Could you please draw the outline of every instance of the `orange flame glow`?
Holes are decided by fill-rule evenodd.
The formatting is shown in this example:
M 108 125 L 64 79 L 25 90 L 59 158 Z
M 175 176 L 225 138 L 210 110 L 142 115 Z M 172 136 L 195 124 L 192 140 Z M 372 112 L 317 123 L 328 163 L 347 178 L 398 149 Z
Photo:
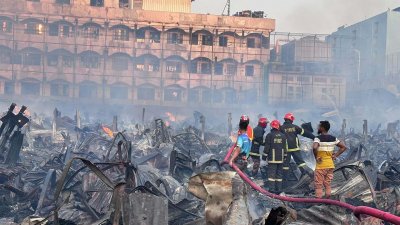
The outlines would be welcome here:
M 112 137 L 110 138 L 114 137 L 114 135 L 113 131 L 109 128 L 105 126 L 102 126 L 103 131 L 110 137 Z

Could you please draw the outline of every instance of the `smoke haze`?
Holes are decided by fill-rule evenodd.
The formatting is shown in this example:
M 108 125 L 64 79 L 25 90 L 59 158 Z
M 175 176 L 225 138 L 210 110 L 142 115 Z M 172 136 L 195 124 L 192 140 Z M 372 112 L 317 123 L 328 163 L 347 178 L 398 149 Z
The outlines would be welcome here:
M 381 13 L 387 10 L 400 7 L 400 1 L 394 0 L 295 0 L 297 1 L 289 0 L 231 0 L 231 14 L 240 11 L 248 9 L 258 11 L 265 11 L 268 17 L 276 19 L 276 31 L 307 33 L 319 33 L 324 34 L 331 33 L 339 27 L 343 25 L 349 25 Z M 200 13 L 222 14 L 226 1 L 222 0 L 217 1 L 213 0 L 196 0 L 193 4 L 193 11 Z

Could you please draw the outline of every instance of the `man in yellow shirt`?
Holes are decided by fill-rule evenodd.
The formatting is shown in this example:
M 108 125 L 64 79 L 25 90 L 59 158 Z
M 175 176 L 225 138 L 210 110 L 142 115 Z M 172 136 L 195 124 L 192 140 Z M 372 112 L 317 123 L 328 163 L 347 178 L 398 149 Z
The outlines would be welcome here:
M 319 136 L 315 137 L 313 146 L 313 150 L 316 161 L 316 166 L 314 174 L 315 194 L 317 198 L 323 198 L 323 188 L 325 188 L 325 198 L 331 198 L 331 182 L 333 179 L 333 174 L 335 166 L 334 161 L 338 157 L 348 148 L 340 141 L 335 137 L 329 134 L 330 124 L 328 121 L 320 121 L 318 128 L 318 132 Z M 334 154 L 335 146 L 339 147 L 339 151 Z

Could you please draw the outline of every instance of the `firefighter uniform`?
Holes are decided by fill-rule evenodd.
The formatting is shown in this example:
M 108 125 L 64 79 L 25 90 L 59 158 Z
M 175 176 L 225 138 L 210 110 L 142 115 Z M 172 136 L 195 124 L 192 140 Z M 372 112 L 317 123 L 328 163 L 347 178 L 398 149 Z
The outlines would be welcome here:
M 300 170 L 303 175 L 309 171 L 305 169 L 307 166 L 301 154 L 300 142 L 298 136 L 299 135 L 312 139 L 316 138 L 313 134 L 296 125 L 289 121 L 285 121 L 283 125 L 280 128 L 281 132 L 285 134 L 287 139 L 288 145 L 288 153 L 284 163 L 283 168 L 285 174 L 284 177 L 287 178 L 286 174 L 287 175 L 289 171 L 289 167 L 291 158 L 293 157 L 293 158 Z
M 253 131 L 254 137 L 252 143 L 252 148 L 250 154 L 251 159 L 252 157 L 253 164 L 253 168 L 252 175 L 255 176 L 256 176 L 260 167 L 260 147 L 263 146 L 264 146 L 264 135 L 265 131 L 263 127 L 259 126 L 253 129 Z
M 266 136 L 265 141 L 264 153 L 262 159 L 268 161 L 268 180 L 267 184 L 269 188 L 269 190 L 276 193 L 280 193 L 282 191 L 283 171 L 283 165 L 285 156 L 287 153 L 287 140 L 286 136 L 282 132 L 277 129 L 272 129 L 270 133 Z

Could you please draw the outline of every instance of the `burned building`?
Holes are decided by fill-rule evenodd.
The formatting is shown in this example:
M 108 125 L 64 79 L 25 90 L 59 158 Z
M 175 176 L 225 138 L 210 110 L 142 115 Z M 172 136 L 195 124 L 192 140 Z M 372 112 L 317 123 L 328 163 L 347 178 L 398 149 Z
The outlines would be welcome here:
M 101 104 L 111 102 L 124 104 L 180 106 L 190 104 L 223 107 L 224 105 L 244 102 L 250 98 L 261 102 L 264 88 L 264 65 L 269 61 L 269 34 L 275 29 L 275 21 L 271 19 L 244 17 L 190 14 L 191 0 L 170 0 L 158 5 L 149 0 L 11 0 L 0 1 L 0 94 L 5 98 L 24 96 L 23 98 L 32 100 L 43 99 L 66 103 L 71 102 L 80 104 L 97 102 Z
M 330 107 L 339 108 L 345 106 L 346 101 L 346 80 L 335 68 L 332 59 L 332 46 L 320 37 L 315 35 L 309 36 L 310 35 L 290 36 L 288 35 L 276 38 L 275 45 L 272 51 L 271 61 L 268 76 L 268 99 L 271 104 L 277 104 L 288 103 L 301 105 L 305 103 L 325 108 Z

